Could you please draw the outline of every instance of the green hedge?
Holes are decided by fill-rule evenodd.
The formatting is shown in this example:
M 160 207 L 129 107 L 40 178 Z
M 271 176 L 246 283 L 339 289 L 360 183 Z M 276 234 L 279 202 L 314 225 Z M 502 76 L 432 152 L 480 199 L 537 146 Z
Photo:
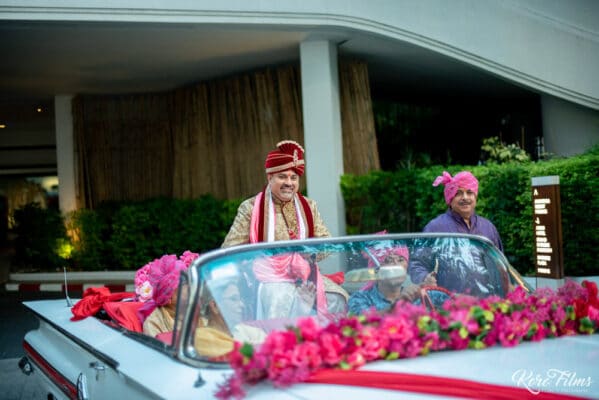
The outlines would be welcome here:
M 37 203 L 30 203 L 15 211 L 13 216 L 15 224 L 13 230 L 16 236 L 14 243 L 15 253 L 14 264 L 19 267 L 48 270 L 56 270 L 68 265 L 67 261 L 60 256 L 68 245 L 68 240 L 62 217 L 58 210 L 41 208 Z
M 371 233 L 386 229 L 391 232 L 419 232 L 428 221 L 446 210 L 441 187 L 432 187 L 432 181 L 446 169 L 453 174 L 464 169 L 472 170 L 480 182 L 477 212 L 493 221 L 500 233 L 508 259 L 521 273 L 528 274 L 534 271 L 531 177 L 553 175 L 560 176 L 564 262 L 566 274 L 570 276 L 599 275 L 597 260 L 599 256 L 599 146 L 583 156 L 534 163 L 475 166 L 437 166 L 388 172 L 379 171 L 361 176 L 346 175 L 342 177 L 341 186 L 346 205 L 348 234 Z M 103 203 L 95 210 L 79 210 L 68 216 L 66 225 L 71 237 L 75 237 L 70 255 L 65 251 L 69 246 L 62 218 L 58 212 L 30 204 L 15 212 L 16 253 L 15 264 L 49 270 L 65 266 L 81 270 L 135 269 L 166 253 L 180 254 L 187 249 L 199 253 L 219 247 L 231 224 L 240 201 L 221 201 L 207 195 L 195 200 L 181 200 L 161 198 L 137 202 Z
M 346 206 L 348 233 L 371 233 L 386 229 L 391 232 L 405 232 L 420 231 L 428 221 L 446 210 L 442 186 L 432 187 L 433 180 L 445 170 L 453 174 L 465 169 L 470 170 L 479 180 L 479 198 L 477 204 L 477 212 L 493 221 L 500 233 L 508 259 L 521 273 L 528 274 L 534 272 L 534 259 L 531 177 L 540 176 L 559 175 L 560 184 L 564 261 L 565 272 L 569 276 L 599 275 L 599 266 L 596 261 L 599 257 L 599 148 L 595 148 L 586 154 L 572 158 L 530 163 L 491 164 L 486 166 L 441 166 L 385 172 L 378 171 L 362 176 L 346 175 L 342 177 L 341 186 Z
M 17 238 L 15 243 L 17 248 L 15 264 L 49 270 L 64 266 L 82 270 L 126 270 L 137 269 L 151 260 L 166 254 L 181 254 L 186 250 L 200 253 L 219 247 L 231 224 L 240 201 L 221 201 L 207 195 L 194 200 L 183 200 L 159 198 L 138 202 L 109 202 L 101 204 L 96 210 L 81 209 L 72 213 L 64 220 L 57 211 L 42 209 L 38 206 L 31 204 L 15 212 Z M 72 238 L 72 252 L 59 257 L 57 250 L 58 245 L 68 240 L 65 234 L 65 224 Z
M 102 242 L 102 251 L 86 249 L 86 240 L 81 242 L 84 247 L 81 254 L 74 253 L 75 264 L 85 269 L 102 268 L 121 269 L 136 269 L 153 259 L 166 254 L 180 254 L 186 250 L 200 253 L 219 247 L 234 217 L 239 201 L 221 201 L 207 195 L 194 200 L 182 200 L 163 198 L 152 199 L 136 203 L 123 203 L 119 206 L 109 204 L 98 209 L 97 215 L 106 215 L 110 217 L 99 217 L 103 222 L 100 229 L 83 231 L 93 237 L 92 243 Z M 82 229 L 84 224 L 79 224 Z M 86 258 L 89 254 L 93 257 Z

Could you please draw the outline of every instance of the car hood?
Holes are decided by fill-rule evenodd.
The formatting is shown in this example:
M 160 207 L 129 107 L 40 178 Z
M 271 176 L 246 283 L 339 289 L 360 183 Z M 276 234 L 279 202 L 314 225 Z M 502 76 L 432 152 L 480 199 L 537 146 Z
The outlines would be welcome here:
M 497 346 L 480 350 L 442 351 L 419 357 L 389 361 L 377 361 L 364 366 L 359 370 L 404 374 L 412 374 L 431 377 L 461 379 L 476 382 L 522 388 L 529 391 L 533 396 L 535 392 L 550 392 L 599 399 L 599 334 L 569 336 L 544 340 L 539 342 L 525 342 L 513 347 L 503 347 Z M 91 317 L 75 323 L 70 321 L 71 313 L 64 300 L 43 301 L 25 302 L 26 306 L 52 325 L 88 344 L 107 357 L 118 361 L 118 371 L 136 381 L 163 380 L 165 368 L 176 371 L 168 376 L 178 377 L 182 382 L 197 379 L 198 369 L 183 364 L 158 351 L 147 351 L 147 347 L 133 340 L 126 339 L 122 332 L 108 327 Z M 425 394 L 354 386 L 305 383 L 274 389 L 270 383 L 264 382 L 248 390 L 248 399 L 272 399 L 276 393 L 277 398 L 306 399 L 346 400 L 384 397 L 388 399 L 421 399 Z M 202 392 L 213 395 L 218 386 L 232 371 L 202 369 L 202 376 L 208 384 Z M 165 386 L 163 391 L 159 386 L 157 394 L 162 397 L 171 398 L 173 393 L 168 391 Z M 142 365 L 161 365 L 160 369 L 146 368 Z M 122 347 L 127 346 L 127 356 L 123 356 Z M 170 387 L 177 387 L 177 382 L 171 382 Z M 429 398 L 446 398 L 437 395 Z M 136 354 L 144 358 L 142 363 Z M 590 385 L 583 384 L 590 380 Z
M 525 342 L 513 347 L 502 347 L 498 346 L 480 350 L 442 351 L 414 358 L 373 362 L 364 366 L 359 370 L 404 374 L 412 374 L 429 377 L 446 378 L 513 387 L 518 387 L 526 391 L 521 394 L 533 397 L 540 392 L 548 392 L 585 398 L 599 398 L 599 335 L 578 335 L 544 340 L 539 342 Z M 295 398 L 308 399 L 320 398 L 330 400 L 339 400 L 376 398 L 383 396 L 387 399 L 421 399 L 427 396 L 423 393 L 378 389 L 367 387 L 304 383 L 292 386 L 286 389 L 287 393 Z M 251 391 L 250 394 L 262 394 L 270 384 L 265 383 Z M 456 397 L 430 394 L 430 398 L 454 398 Z M 431 385 L 436 384 L 433 378 Z

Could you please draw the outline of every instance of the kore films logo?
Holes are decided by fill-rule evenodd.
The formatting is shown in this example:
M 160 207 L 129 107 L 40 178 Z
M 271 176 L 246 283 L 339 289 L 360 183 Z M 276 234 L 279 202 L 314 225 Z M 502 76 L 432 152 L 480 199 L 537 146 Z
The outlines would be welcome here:
M 542 392 L 560 392 L 565 393 L 584 392 L 588 392 L 593 382 L 590 376 L 584 377 L 579 376 L 573 371 L 554 369 L 549 369 L 543 373 L 539 373 L 531 370 L 519 369 L 512 376 L 512 381 L 519 387 L 524 387 L 531 393 L 536 395 Z

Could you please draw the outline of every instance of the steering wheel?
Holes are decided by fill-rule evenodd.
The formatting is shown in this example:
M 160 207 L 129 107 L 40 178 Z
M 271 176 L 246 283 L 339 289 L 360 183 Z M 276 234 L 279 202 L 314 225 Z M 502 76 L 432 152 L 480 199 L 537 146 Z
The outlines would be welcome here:
M 420 289 L 420 297 L 415 300 L 412 304 L 423 304 L 430 310 L 434 310 L 441 307 L 446 300 L 453 297 L 453 295 L 448 289 L 438 286 L 427 285 L 429 286 L 422 286 Z

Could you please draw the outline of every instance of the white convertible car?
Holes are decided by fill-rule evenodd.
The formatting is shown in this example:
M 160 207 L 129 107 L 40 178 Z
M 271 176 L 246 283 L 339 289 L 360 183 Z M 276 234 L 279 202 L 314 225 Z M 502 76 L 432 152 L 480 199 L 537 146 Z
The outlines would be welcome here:
M 445 234 L 389 234 L 279 242 L 242 246 L 205 253 L 181 274 L 173 329 L 153 338 L 141 332 L 137 312 L 144 304 L 137 298 L 125 295 L 97 296 L 89 317 L 73 322 L 73 308 L 64 299 L 24 303 L 39 319 L 39 328 L 26 334 L 20 368 L 43 387 L 47 399 L 206 399 L 210 398 L 287 399 L 362 399 L 481 398 L 496 399 L 527 398 L 542 399 L 599 398 L 599 302 L 595 286 L 569 283 L 558 291 L 542 290 L 533 292 L 497 249 L 485 237 Z

